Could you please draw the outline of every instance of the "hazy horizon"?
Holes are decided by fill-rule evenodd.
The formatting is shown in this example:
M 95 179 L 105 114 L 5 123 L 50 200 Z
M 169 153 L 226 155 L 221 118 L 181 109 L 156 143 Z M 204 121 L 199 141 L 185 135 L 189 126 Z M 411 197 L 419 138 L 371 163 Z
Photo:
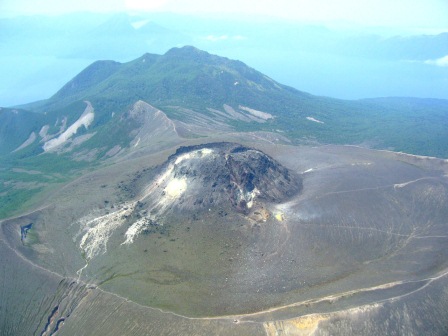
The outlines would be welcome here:
M 283 84 L 314 94 L 344 99 L 355 99 L 388 96 L 405 96 L 448 99 L 445 88 L 448 84 L 448 50 L 445 36 L 437 35 L 448 31 L 448 2 L 437 0 L 420 3 L 373 1 L 360 3 L 352 0 L 334 2 L 327 0 L 307 1 L 258 2 L 256 8 L 248 1 L 212 2 L 199 0 L 194 2 L 164 0 L 147 2 L 133 0 L 57 2 L 53 0 L 44 0 L 37 6 L 27 0 L 15 1 L 8 0 L 0 2 L 0 26 L 4 32 L 0 36 L 4 51 L 1 57 L 0 106 L 11 106 L 48 98 L 86 67 L 97 60 L 105 59 L 126 62 L 148 53 L 162 54 L 172 47 L 191 45 L 214 54 L 240 60 Z M 115 19 L 119 13 L 129 15 L 130 19 Z M 441 42 L 430 41 L 437 37 Z
M 181 14 L 196 14 L 205 15 L 216 14 L 220 15 L 227 14 L 245 15 L 275 18 L 297 22 L 312 23 L 337 22 L 352 23 L 363 26 L 379 26 L 409 28 L 421 27 L 448 30 L 448 2 L 441 0 L 430 0 L 423 2 L 412 2 L 401 0 L 392 2 L 385 0 L 368 1 L 344 0 L 339 1 L 325 0 L 280 0 L 274 3 L 266 0 L 259 0 L 255 7 L 251 1 L 231 0 L 224 2 L 205 0 L 184 1 L 164 0 L 155 0 L 151 1 L 133 0 L 90 1 L 84 0 L 60 2 L 53 0 L 44 0 L 39 2 L 39 7 L 29 0 L 5 0 L 0 3 L 0 17 L 38 14 L 55 15 L 83 11 L 104 13 L 123 12 L 132 13 L 169 12 Z

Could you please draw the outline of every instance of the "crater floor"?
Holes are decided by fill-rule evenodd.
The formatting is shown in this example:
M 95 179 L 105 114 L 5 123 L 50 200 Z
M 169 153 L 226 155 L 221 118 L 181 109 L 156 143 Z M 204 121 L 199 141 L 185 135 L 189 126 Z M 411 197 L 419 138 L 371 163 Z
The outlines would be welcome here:
M 2 263 L 4 294 L 12 288 L 28 294 L 15 303 L 18 294 L 6 294 L 1 306 L 11 312 L 27 311 L 42 318 L 30 323 L 36 330 L 70 335 L 80 328 L 87 334 L 155 333 L 166 334 L 292 335 L 305 334 L 389 333 L 399 326 L 409 333 L 424 331 L 442 335 L 448 322 L 442 312 L 447 310 L 448 210 L 448 165 L 446 161 L 352 147 L 330 146 L 316 148 L 254 144 L 247 140 L 243 145 L 224 142 L 202 145 L 188 143 L 171 155 L 156 154 L 117 164 L 83 177 L 60 191 L 45 208 L 2 222 L 1 246 L 8 263 Z M 33 274 L 16 281 L 9 280 L 10 274 Z M 21 327 L 10 324 L 8 331 Z

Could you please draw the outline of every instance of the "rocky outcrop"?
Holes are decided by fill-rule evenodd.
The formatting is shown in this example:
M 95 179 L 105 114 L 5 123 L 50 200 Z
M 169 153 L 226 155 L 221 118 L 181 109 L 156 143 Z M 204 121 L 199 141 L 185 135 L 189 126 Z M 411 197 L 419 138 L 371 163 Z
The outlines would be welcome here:
M 259 150 L 242 146 L 234 143 L 214 143 L 197 146 L 181 147 L 172 155 L 161 169 L 159 177 L 145 192 L 143 200 L 150 203 L 156 203 L 164 208 L 168 206 L 185 210 L 194 210 L 207 209 L 216 205 L 229 206 L 246 215 L 259 204 L 270 203 L 281 203 L 301 191 L 301 179 L 279 163 Z

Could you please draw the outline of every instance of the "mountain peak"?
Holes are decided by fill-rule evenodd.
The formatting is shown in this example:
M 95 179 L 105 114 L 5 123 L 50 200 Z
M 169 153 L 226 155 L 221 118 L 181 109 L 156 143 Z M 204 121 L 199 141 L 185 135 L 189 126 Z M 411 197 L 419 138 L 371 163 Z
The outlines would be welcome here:
M 218 59 L 222 57 L 214 56 L 205 51 L 199 49 L 193 46 L 186 45 L 188 46 L 178 47 L 172 48 L 166 52 L 164 56 L 167 57 L 173 57 L 185 59 L 189 59 L 193 58 L 198 61 L 205 61 L 210 60 L 213 58 Z
M 193 46 L 189 45 L 184 45 L 186 46 L 178 47 L 174 47 L 167 51 L 165 55 L 181 53 L 186 54 L 203 54 L 210 55 L 208 52 L 201 50 Z
M 241 62 L 223 57 L 217 56 L 191 46 L 186 46 L 178 48 L 172 48 L 163 55 L 145 54 L 139 58 L 127 63 L 105 62 L 95 63 L 87 68 L 60 90 L 56 95 L 51 98 L 52 102 L 60 105 L 75 100 L 85 100 L 93 97 L 111 99 L 123 106 L 127 106 L 140 99 L 161 106 L 182 106 L 205 111 L 209 108 L 222 109 L 224 104 L 232 106 L 247 106 L 260 111 L 269 106 L 268 112 L 274 115 L 280 108 L 277 100 L 285 101 L 290 98 L 284 87 L 261 73 Z M 269 93 L 282 96 L 274 102 L 269 97 Z

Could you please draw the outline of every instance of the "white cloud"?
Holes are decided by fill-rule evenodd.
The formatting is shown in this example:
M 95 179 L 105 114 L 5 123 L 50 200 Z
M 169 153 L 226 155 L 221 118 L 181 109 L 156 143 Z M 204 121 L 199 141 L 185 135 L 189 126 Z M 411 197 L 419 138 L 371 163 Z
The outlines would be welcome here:
M 239 35 L 231 36 L 225 35 L 217 36 L 213 35 L 209 35 L 204 38 L 207 40 L 213 42 L 228 40 L 235 40 L 239 41 L 247 39 L 246 38 L 246 37 Z
M 165 7 L 170 1 L 168 0 L 149 0 L 151 1 L 143 0 L 121 0 L 124 2 L 124 6 L 126 10 L 137 10 L 152 11 L 163 10 Z
M 208 35 L 205 39 L 213 42 L 219 41 L 226 40 L 229 38 L 227 35 L 217 36 L 212 35 Z
M 163 10 L 194 14 L 203 13 L 238 14 L 250 17 L 263 16 L 272 17 L 296 21 L 315 22 L 345 21 L 370 26 L 417 27 L 448 27 L 448 2 L 444 0 L 427 0 L 423 1 L 411 0 L 362 0 L 279 0 L 275 1 L 269 0 L 257 0 L 255 6 L 253 1 L 245 0 L 166 0 L 162 6 Z
M 34 15 L 38 14 L 49 15 L 56 15 L 80 11 L 103 12 L 114 12 L 126 10 L 123 3 L 123 0 L 98 1 L 86 0 L 68 0 L 64 1 L 56 0 L 40 0 L 37 2 L 33 0 L 0 0 L 0 16 L 4 17 L 22 15 Z
M 444 57 L 432 60 L 427 60 L 423 63 L 433 65 L 441 67 L 448 67 L 448 55 L 446 56 L 444 56 Z
M 139 29 L 144 26 L 151 21 L 149 20 L 143 20 L 139 21 L 131 23 L 131 24 L 135 29 Z
M 337 1 L 333 0 L 258 0 L 255 6 L 252 0 L 128 0 L 39 0 L 37 6 L 35 0 L 0 0 L 0 16 L 26 14 L 57 14 L 78 11 L 113 12 L 119 11 L 138 12 L 142 11 L 153 12 L 170 12 L 194 14 L 242 15 L 249 18 L 258 16 L 269 17 L 298 21 L 327 22 L 350 22 L 370 26 L 390 26 L 394 27 L 448 29 L 448 0 L 428 0 L 422 1 L 410 0 L 341 0 Z

